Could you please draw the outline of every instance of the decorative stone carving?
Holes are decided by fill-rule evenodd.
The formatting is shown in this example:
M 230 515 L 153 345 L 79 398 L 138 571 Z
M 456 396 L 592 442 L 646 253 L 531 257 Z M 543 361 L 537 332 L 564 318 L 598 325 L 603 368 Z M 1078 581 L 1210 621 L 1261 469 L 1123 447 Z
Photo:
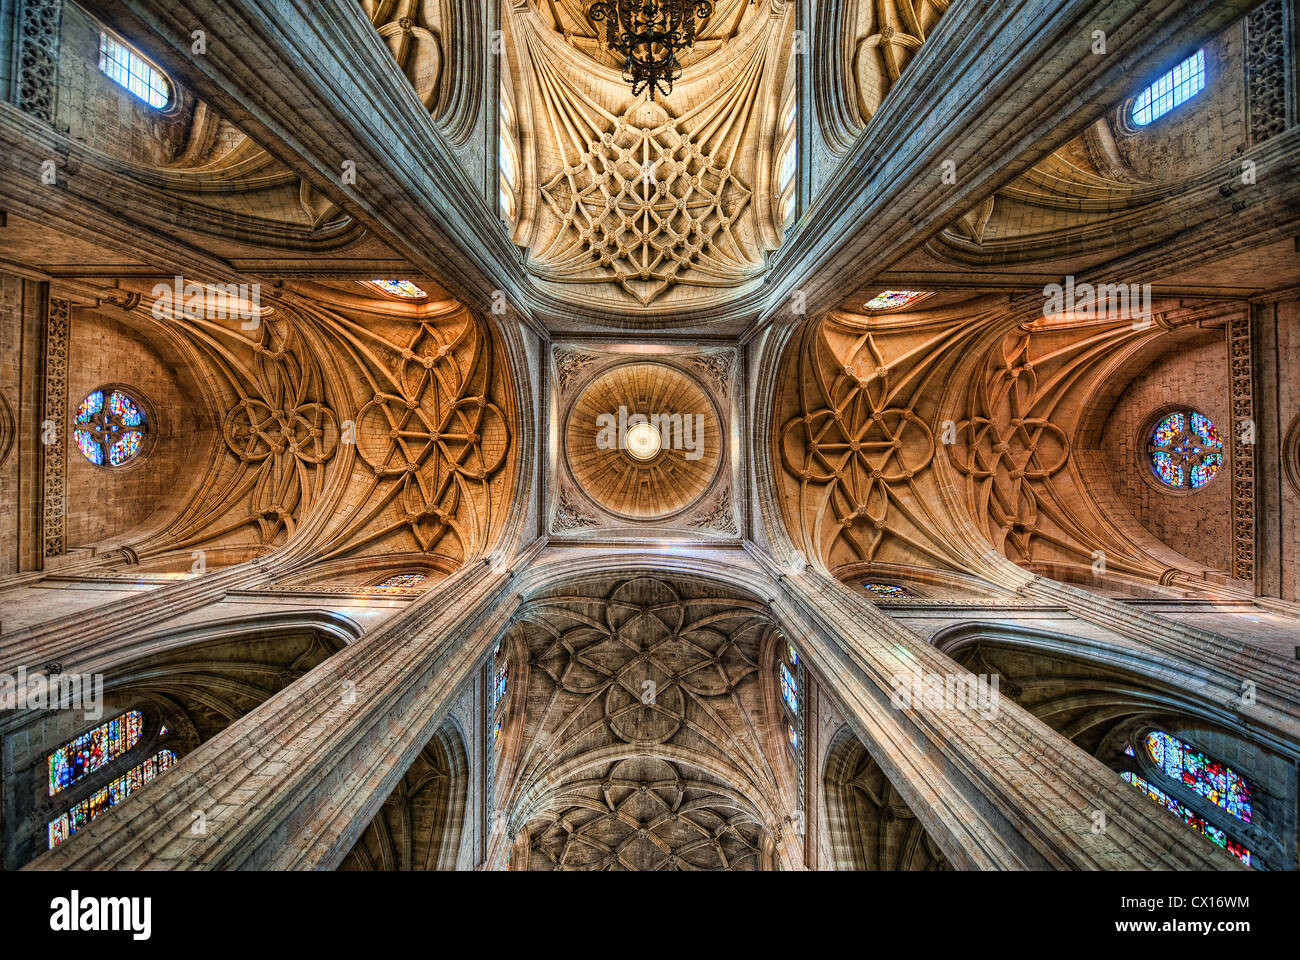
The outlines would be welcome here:
M 44 418 L 41 428 L 43 488 L 43 556 L 56 557 L 66 553 L 66 497 L 67 439 L 70 428 L 67 392 L 69 330 L 71 303 L 67 299 L 49 298 L 45 328 L 45 355 Z
M 1252 326 L 1249 312 L 1244 311 L 1228 319 L 1227 333 L 1228 339 L 1231 413 L 1232 513 L 1233 535 L 1231 570 L 1233 578 L 1253 583 L 1255 564 L 1255 447 L 1253 440 L 1255 425 L 1252 379 Z
M 553 355 L 556 363 L 559 392 L 563 395 L 583 371 L 598 359 L 595 355 L 559 347 L 553 347 Z
M 732 282 L 749 269 L 732 228 L 750 200 L 751 190 L 739 180 L 727 159 L 716 159 L 657 103 L 642 103 L 615 119 L 612 125 L 541 189 L 562 225 L 561 233 L 541 259 L 548 263 L 547 276 L 552 279 L 591 279 L 594 260 L 597 278 L 617 283 L 643 305 L 648 305 L 680 278 L 703 283 Z
M 1246 77 L 1251 143 L 1258 144 L 1283 132 L 1286 126 L 1286 75 L 1283 6 L 1282 0 L 1269 0 L 1253 10 L 1246 18 Z
M 739 532 L 736 522 L 730 492 L 724 489 L 708 507 L 689 522 L 689 527 L 707 530 L 715 530 L 723 533 L 735 535 Z
M 48 123 L 53 123 L 57 83 L 59 50 L 62 16 L 62 0 L 21 0 L 19 9 L 18 40 L 18 107 L 25 112 Z
M 989 378 L 976 381 L 967 418 L 956 423 L 957 442 L 948 446 L 949 457 L 960 472 L 971 478 L 977 490 L 977 508 L 987 523 L 986 530 L 995 544 L 1013 557 L 1029 558 L 1029 541 L 1038 531 L 1039 498 L 1036 487 L 1064 468 L 1071 449 L 1065 432 L 1043 416 L 1032 416 L 1040 400 L 1038 377 L 1029 355 L 1029 336 L 1021 336 L 1006 357 L 996 359 Z
M 797 407 L 780 429 L 778 444 L 785 472 L 798 488 L 798 515 L 805 528 L 805 546 L 829 562 L 839 546 L 847 549 L 848 559 L 873 561 L 890 525 L 900 486 L 907 487 L 933 460 L 936 443 L 929 426 L 896 393 L 893 369 L 871 334 L 862 335 L 841 353 L 826 339 L 824 324 L 807 326 L 799 346 Z
M 560 486 L 559 501 L 552 524 L 552 531 L 558 532 L 591 527 L 599 525 L 599 520 L 583 511 L 572 494 L 565 485 Z
M 262 337 L 255 351 L 263 390 L 262 396 L 245 395 L 228 410 L 222 424 L 222 435 L 229 449 L 254 476 L 248 514 L 258 524 L 262 544 L 271 544 L 283 529 L 291 537 L 297 514 L 319 491 L 323 478 L 322 466 L 335 454 L 340 435 L 337 415 L 325 404 L 320 372 L 291 323 L 275 324 L 269 321 L 261 325 Z
M 689 357 L 687 362 L 696 369 L 714 386 L 722 397 L 729 396 L 734 358 L 731 352 L 726 352 L 710 353 Z

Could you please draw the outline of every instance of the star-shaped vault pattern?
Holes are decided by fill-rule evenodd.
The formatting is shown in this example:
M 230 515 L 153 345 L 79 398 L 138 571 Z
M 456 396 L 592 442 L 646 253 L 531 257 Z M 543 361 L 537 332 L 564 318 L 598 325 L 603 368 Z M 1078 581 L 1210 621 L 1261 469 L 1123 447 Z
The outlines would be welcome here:
M 735 234 L 736 222 L 750 201 L 751 193 L 727 161 L 714 158 L 656 104 L 643 104 L 614 120 L 614 125 L 541 189 L 546 201 L 564 224 L 555 244 L 541 257 L 547 278 L 568 282 L 615 281 L 642 305 L 648 305 L 679 280 L 706 286 L 731 286 L 754 271 Z

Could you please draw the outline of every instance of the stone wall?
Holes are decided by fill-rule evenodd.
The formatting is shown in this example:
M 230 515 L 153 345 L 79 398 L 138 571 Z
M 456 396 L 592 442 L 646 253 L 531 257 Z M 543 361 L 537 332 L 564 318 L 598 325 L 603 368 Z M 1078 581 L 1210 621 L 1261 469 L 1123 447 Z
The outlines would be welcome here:
M 1228 568 L 1231 546 L 1231 495 L 1229 456 L 1225 442 L 1225 461 L 1218 474 L 1201 490 L 1188 493 L 1176 492 L 1159 484 L 1145 458 L 1146 428 L 1151 417 L 1164 408 L 1176 404 L 1188 405 L 1209 417 L 1223 436 L 1228 428 L 1228 381 L 1226 348 L 1221 331 L 1208 331 L 1205 339 L 1154 361 L 1126 389 L 1112 409 L 1103 428 L 1100 454 L 1112 485 L 1121 502 L 1157 539 L 1192 559 L 1220 571 Z

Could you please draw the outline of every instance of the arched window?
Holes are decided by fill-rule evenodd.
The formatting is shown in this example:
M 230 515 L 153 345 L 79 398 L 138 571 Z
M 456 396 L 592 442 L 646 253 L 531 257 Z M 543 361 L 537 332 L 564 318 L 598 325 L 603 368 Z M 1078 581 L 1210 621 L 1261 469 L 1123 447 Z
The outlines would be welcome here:
M 797 101 L 793 85 L 790 90 L 778 124 L 777 151 L 777 193 L 779 204 L 778 211 L 781 224 L 786 226 L 791 222 L 796 206 L 797 187 L 795 175 L 797 171 Z
M 489 692 L 489 711 L 493 719 L 493 743 L 497 741 L 501 733 L 505 710 L 502 705 L 508 688 L 509 676 L 509 667 L 508 658 L 502 652 L 500 642 L 494 647 L 492 680 Z
M 1198 489 L 1204 486 L 1217 474 L 1223 463 L 1223 443 L 1214 424 L 1209 418 L 1194 410 L 1184 409 L 1168 414 L 1155 424 L 1148 439 L 1147 450 L 1151 465 L 1158 480 L 1166 486 L 1179 489 Z
M 803 732 L 802 691 L 801 677 L 802 669 L 797 653 L 792 645 L 787 641 L 782 641 L 777 661 L 777 676 L 780 693 L 784 708 L 785 730 L 787 741 L 797 760 L 801 762 L 801 749 Z
M 112 781 L 48 824 L 48 847 L 53 848 L 103 813 L 154 779 L 177 762 L 177 754 L 165 748 Z
M 1142 745 L 1145 758 L 1174 784 L 1206 800 L 1245 823 L 1252 822 L 1252 789 L 1249 781 L 1227 765 L 1211 759 L 1191 746 L 1161 730 L 1149 732 Z M 1252 854 L 1247 846 L 1230 838 L 1227 831 L 1136 772 L 1125 771 L 1120 775 L 1126 782 L 1145 793 L 1148 798 L 1176 814 L 1187 824 L 1248 865 L 1252 865 Z M 1125 754 L 1137 759 L 1137 755 L 1130 744 L 1125 744 Z
M 428 578 L 426 574 L 418 573 L 406 573 L 391 576 L 377 584 L 374 589 L 380 590 L 389 589 L 408 589 L 421 586 Z
M 131 710 L 68 742 L 53 752 L 49 758 L 49 796 L 54 796 L 81 780 L 85 776 L 117 760 L 136 746 L 142 736 L 144 720 L 142 712 Z
M 414 300 L 427 298 L 428 294 L 421 288 L 409 280 L 395 279 L 374 279 L 366 282 L 388 295 L 396 298 Z
M 896 584 L 869 581 L 862 584 L 863 588 L 869 595 L 879 599 L 896 599 L 914 597 L 913 593 L 905 588 Z
M 167 108 L 172 99 L 172 87 L 164 74 L 114 35 L 103 29 L 100 34 L 100 56 L 99 65 L 102 72 L 137 97 L 157 109 Z
M 74 436 L 81 453 L 93 464 L 100 466 L 121 466 L 137 455 L 148 430 L 147 420 L 139 403 L 122 390 L 100 388 L 87 395 L 78 408 L 74 423 Z
M 1124 780 L 1142 791 L 1154 802 L 1165 807 L 1183 819 L 1185 823 L 1208 837 L 1219 846 L 1240 859 L 1245 865 L 1251 865 L 1251 851 L 1244 846 L 1228 838 L 1225 832 L 1214 826 L 1162 791 L 1131 771 L 1125 771 L 1121 775 Z
M 1164 731 L 1152 731 L 1146 739 L 1146 750 L 1151 759 L 1165 774 L 1218 806 L 1245 823 L 1250 823 L 1252 818 L 1251 786 L 1248 780 L 1226 765 L 1213 760 Z
M 1130 114 L 1133 125 L 1145 126 L 1182 104 L 1205 88 L 1206 78 L 1204 50 L 1198 50 L 1195 54 L 1180 63 L 1149 86 L 1134 99 Z

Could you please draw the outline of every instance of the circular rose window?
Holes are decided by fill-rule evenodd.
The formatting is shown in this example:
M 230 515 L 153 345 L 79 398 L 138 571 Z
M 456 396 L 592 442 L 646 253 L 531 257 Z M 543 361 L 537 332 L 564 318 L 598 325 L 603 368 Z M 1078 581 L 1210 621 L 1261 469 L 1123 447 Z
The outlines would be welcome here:
M 1166 486 L 1178 489 L 1198 489 L 1204 486 L 1216 475 L 1223 463 L 1223 443 L 1213 422 L 1203 414 L 1190 409 L 1183 409 L 1166 415 L 1154 425 L 1147 446 L 1150 463 L 1157 479 Z
M 74 426 L 76 442 L 82 454 L 93 464 L 101 466 L 122 466 L 138 454 L 148 430 L 148 425 L 141 405 L 123 390 L 102 388 L 89 394 L 81 403 L 77 411 Z

